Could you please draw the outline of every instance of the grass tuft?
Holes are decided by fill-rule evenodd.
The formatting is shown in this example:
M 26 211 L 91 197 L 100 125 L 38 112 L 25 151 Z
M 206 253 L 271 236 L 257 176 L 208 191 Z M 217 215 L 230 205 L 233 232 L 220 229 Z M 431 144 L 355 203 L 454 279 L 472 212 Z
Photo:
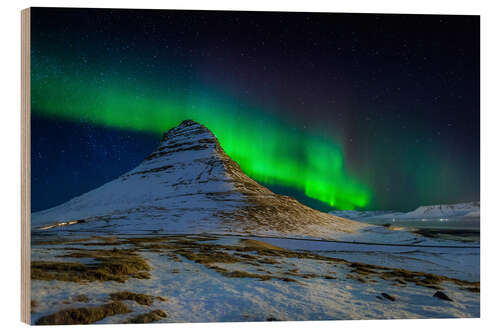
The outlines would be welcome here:
M 161 320 L 162 319 L 167 317 L 167 314 L 163 311 L 158 309 L 147 313 L 138 315 L 138 316 L 132 318 L 126 323 L 149 323 Z
M 150 295 L 131 292 L 129 291 L 120 291 L 122 292 L 118 292 L 110 294 L 110 296 L 111 300 L 116 301 L 132 300 L 139 304 L 144 305 L 151 306 L 153 303 L 153 299 Z
M 103 305 L 94 307 L 88 307 L 65 309 L 49 315 L 42 317 L 36 321 L 36 325 L 64 325 L 87 324 L 91 324 L 113 315 L 129 313 L 130 311 L 128 307 L 122 302 L 114 302 Z
M 31 280 L 56 280 L 80 283 L 98 281 L 109 281 L 126 282 L 129 278 L 148 279 L 152 276 L 149 274 L 150 266 L 140 255 L 131 250 L 121 250 L 116 248 L 112 250 L 86 250 L 82 249 L 60 256 L 66 258 L 89 258 L 94 259 L 97 263 L 86 264 L 75 262 L 37 261 L 32 261 L 31 266 Z

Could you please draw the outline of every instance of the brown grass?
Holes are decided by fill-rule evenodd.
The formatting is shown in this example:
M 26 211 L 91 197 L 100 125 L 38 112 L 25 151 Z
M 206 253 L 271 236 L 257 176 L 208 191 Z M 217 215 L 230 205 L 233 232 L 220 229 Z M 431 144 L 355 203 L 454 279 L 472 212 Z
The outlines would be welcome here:
M 341 265 L 351 269 L 347 277 L 364 283 L 373 282 L 379 279 L 392 281 L 395 285 L 403 287 L 410 283 L 436 290 L 441 289 L 442 282 L 450 282 L 472 292 L 479 292 L 479 282 L 471 282 L 438 275 L 387 267 L 347 261 L 343 259 L 329 257 L 306 251 L 292 251 L 261 241 L 250 239 L 242 239 L 238 245 L 224 245 L 204 242 L 216 240 L 216 237 L 196 236 L 152 236 L 152 237 L 114 238 L 106 238 L 92 237 L 103 245 L 117 245 L 132 246 L 132 249 L 92 250 L 77 248 L 65 249 L 70 252 L 62 257 L 89 258 L 95 259 L 97 263 L 92 265 L 75 262 L 66 263 L 56 262 L 32 262 L 32 279 L 57 280 L 77 282 L 96 281 L 116 281 L 123 282 L 130 278 L 139 278 L 146 279 L 150 278 L 150 268 L 148 263 L 136 252 L 140 250 L 154 251 L 167 256 L 173 260 L 180 262 L 183 258 L 201 264 L 210 269 L 214 270 L 227 277 L 241 277 L 256 278 L 262 280 L 278 279 L 296 282 L 292 277 L 311 278 L 321 277 L 314 274 L 301 273 L 297 270 L 293 270 L 276 273 L 271 273 L 261 268 L 262 264 L 277 267 L 283 258 L 288 258 L 314 260 L 329 263 L 333 267 Z M 216 266 L 217 263 L 227 264 L 242 263 L 256 267 L 256 270 L 266 274 L 260 274 L 238 270 L 234 271 Z M 326 279 L 334 279 L 333 275 L 320 276 Z M 178 273 L 175 268 L 171 273 Z
M 215 263 L 232 263 L 241 262 L 241 259 L 233 255 L 229 254 L 225 252 L 219 251 L 214 250 L 212 251 L 206 248 L 198 248 L 198 251 L 194 251 L 189 249 L 181 249 L 176 251 L 176 253 L 188 259 L 197 263 L 205 265 L 209 265 Z
M 330 263 L 334 265 L 340 264 L 351 268 L 351 273 L 347 277 L 363 283 L 374 281 L 373 277 L 392 281 L 401 286 L 411 283 L 431 289 L 440 289 L 441 282 L 449 282 L 454 283 L 472 292 L 477 292 L 479 288 L 479 282 L 472 282 L 431 274 L 356 262 L 350 262 L 343 259 L 329 257 L 306 251 L 293 251 L 278 247 L 265 242 L 251 239 L 241 239 L 239 246 L 199 243 L 197 238 L 185 238 L 178 236 L 174 238 L 166 237 L 157 237 L 134 239 L 134 242 L 139 243 L 145 247 L 149 247 L 148 242 L 159 242 L 168 252 L 168 256 L 180 255 L 187 259 L 204 265 L 208 268 L 215 270 L 227 277 L 253 277 L 261 280 L 278 279 L 283 279 L 283 277 L 275 274 L 261 274 L 223 269 L 213 265 L 217 263 L 235 263 L 240 262 L 254 266 L 265 265 L 279 265 L 279 258 L 290 258 L 316 260 Z M 305 278 L 317 278 L 317 274 L 307 274 L 301 273 L 296 270 L 281 273 L 290 276 L 295 276 Z M 332 279 L 332 276 L 324 276 L 325 279 Z M 293 281 L 298 280 L 287 278 Z
M 391 280 L 401 284 L 414 283 L 417 285 L 437 290 L 441 290 L 441 283 L 446 282 L 450 282 L 462 287 L 469 288 L 480 288 L 480 282 L 472 282 L 429 273 L 417 272 L 401 269 L 393 268 L 395 269 L 390 269 L 383 267 L 378 267 L 377 274 L 379 277 L 385 280 Z
M 270 280 L 270 279 L 274 277 L 272 275 L 264 274 L 260 274 L 252 273 L 244 271 L 237 270 L 233 271 L 230 271 L 224 268 L 223 268 L 215 266 L 211 268 L 218 272 L 227 277 L 234 278 L 255 278 L 264 281 Z
M 91 240 L 92 240 L 92 237 L 87 237 L 89 238 L 76 239 L 72 239 L 58 238 L 51 240 L 35 242 L 34 241 L 33 245 L 51 245 L 70 244 L 84 242 Z
M 75 298 L 76 301 L 79 302 L 85 303 L 89 302 L 89 298 L 85 295 L 81 294 L 82 295 L 77 295 Z
M 251 247 L 263 249 L 267 249 L 281 251 L 288 251 L 280 247 L 262 241 L 250 239 L 241 239 L 240 242 L 244 247 Z
M 129 313 L 130 311 L 128 307 L 122 302 L 113 302 L 104 305 L 93 307 L 88 307 L 74 308 L 62 310 L 50 315 L 44 316 L 36 321 L 36 325 L 64 325 L 87 324 L 91 324 L 113 315 Z
M 96 281 L 110 281 L 125 282 L 130 278 L 147 279 L 151 278 L 149 272 L 150 268 L 149 264 L 139 255 L 131 250 L 121 250 L 116 248 L 112 250 L 87 250 L 79 249 L 74 252 L 61 256 L 69 258 L 91 258 L 97 261 L 97 263 L 87 264 L 76 262 L 35 261 L 31 262 L 31 278 L 34 280 L 56 280 L 82 283 Z
M 116 243 L 116 237 L 110 236 L 111 237 L 99 236 L 95 236 L 77 239 L 57 238 L 51 240 L 43 241 L 39 241 L 32 244 L 35 245 L 55 245 L 68 244 L 85 243 L 83 245 L 100 245 L 105 244 Z M 91 243 L 88 241 L 95 241 Z
M 157 309 L 144 314 L 141 314 L 130 319 L 127 323 L 149 323 L 161 320 L 162 319 L 167 317 L 167 315 L 164 311 Z
M 139 304 L 144 305 L 151 306 L 153 303 L 153 298 L 149 295 L 145 294 L 135 293 L 128 291 L 120 291 L 122 292 L 118 292 L 110 294 L 110 296 L 111 300 L 116 301 L 130 300 L 134 301 Z
M 31 300 L 30 305 L 30 311 L 32 312 L 36 312 L 36 308 L 37 308 L 39 304 L 38 305 L 38 301 L 34 300 Z

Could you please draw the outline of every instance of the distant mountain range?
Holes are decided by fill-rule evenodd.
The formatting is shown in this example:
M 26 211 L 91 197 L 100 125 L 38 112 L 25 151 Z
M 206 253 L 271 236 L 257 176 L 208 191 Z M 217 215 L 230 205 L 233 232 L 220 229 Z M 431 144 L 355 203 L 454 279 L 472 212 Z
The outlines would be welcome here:
M 446 220 L 450 219 L 457 220 L 478 220 L 480 217 L 480 202 L 467 202 L 469 203 L 464 203 L 440 205 L 421 206 L 414 210 L 409 212 L 383 211 L 331 211 L 330 214 L 347 218 L 359 221 L 381 221 L 385 220 L 390 221 L 395 220 L 399 221 L 408 220 Z
M 389 214 L 396 213 L 395 211 L 387 210 L 364 211 L 348 210 L 333 210 L 335 211 L 330 211 L 329 214 L 355 220 L 362 220 L 367 219 L 374 216 Z

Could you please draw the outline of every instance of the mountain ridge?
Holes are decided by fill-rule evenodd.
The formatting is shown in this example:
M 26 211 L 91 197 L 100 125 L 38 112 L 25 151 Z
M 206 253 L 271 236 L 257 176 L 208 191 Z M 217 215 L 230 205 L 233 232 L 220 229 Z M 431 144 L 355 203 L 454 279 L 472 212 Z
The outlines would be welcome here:
M 334 215 L 345 217 L 356 220 L 359 219 L 363 221 L 378 220 L 389 220 L 393 219 L 400 220 L 425 219 L 480 219 L 480 201 L 471 201 L 473 202 L 468 202 L 452 204 L 446 204 L 428 205 L 420 206 L 413 210 L 408 212 L 386 211 L 334 211 L 328 212 Z

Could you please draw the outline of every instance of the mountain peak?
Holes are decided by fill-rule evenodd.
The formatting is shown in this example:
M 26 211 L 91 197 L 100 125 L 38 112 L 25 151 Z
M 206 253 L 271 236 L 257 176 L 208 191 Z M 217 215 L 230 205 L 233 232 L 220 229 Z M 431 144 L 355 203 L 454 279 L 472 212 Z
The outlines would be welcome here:
M 202 125 L 190 119 L 185 119 L 187 120 L 183 120 L 178 126 L 185 127 L 185 126 Z
M 137 167 L 114 180 L 56 207 L 32 214 L 32 225 L 40 230 L 60 226 L 73 230 L 87 230 L 120 233 L 181 232 L 185 233 L 210 232 L 233 232 L 254 234 L 309 235 L 327 237 L 329 233 L 351 232 L 363 226 L 358 223 L 317 211 L 301 204 L 293 198 L 276 194 L 247 176 L 236 163 L 223 150 L 214 134 L 206 127 L 192 120 L 186 120 L 166 132 L 159 146 Z
M 177 135 L 183 134 L 188 135 L 193 134 L 193 131 L 206 132 L 210 134 L 211 136 L 215 138 L 215 136 L 208 128 L 201 124 L 192 120 L 188 119 L 183 121 L 178 125 L 165 132 L 164 137 L 163 135 L 162 141 L 168 140 L 170 138 Z

